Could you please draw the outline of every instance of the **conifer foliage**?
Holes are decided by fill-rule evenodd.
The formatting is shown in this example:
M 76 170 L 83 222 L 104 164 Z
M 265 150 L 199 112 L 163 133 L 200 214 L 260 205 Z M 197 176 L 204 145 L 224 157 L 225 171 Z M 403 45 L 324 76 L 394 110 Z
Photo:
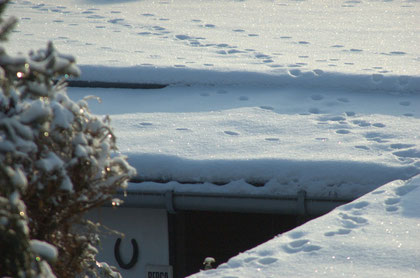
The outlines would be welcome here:
M 101 119 L 89 112 L 86 100 L 74 102 L 67 96 L 65 82 L 68 77 L 78 76 L 80 72 L 73 56 L 60 54 L 50 42 L 45 49 L 29 53 L 28 57 L 12 57 L 7 54 L 3 44 L 17 22 L 15 18 L 3 19 L 8 0 L 0 0 L 0 254 L 0 276 L 21 277 L 73 277 L 82 273 L 93 277 L 100 271 L 118 277 L 106 264 L 95 262 L 96 246 L 98 240 L 97 225 L 83 218 L 86 212 L 111 200 L 116 190 L 125 187 L 127 180 L 135 174 L 135 170 L 126 161 L 124 157 L 116 154 L 112 156 L 116 149 L 115 137 L 109 123 L 109 118 Z

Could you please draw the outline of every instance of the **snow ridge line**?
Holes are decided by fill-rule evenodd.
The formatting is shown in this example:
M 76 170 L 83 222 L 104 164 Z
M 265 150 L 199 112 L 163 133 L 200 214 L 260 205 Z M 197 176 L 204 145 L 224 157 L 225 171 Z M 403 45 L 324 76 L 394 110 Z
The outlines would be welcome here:
M 297 69 L 288 70 L 284 69 L 271 73 L 244 71 L 215 70 L 182 68 L 143 66 L 125 67 L 113 67 L 97 65 L 81 65 L 82 77 L 71 82 L 78 82 L 84 86 L 88 84 L 97 85 L 103 85 L 107 82 L 114 86 L 123 86 L 123 88 L 135 88 L 140 87 L 145 84 L 150 87 L 155 87 L 168 85 L 189 86 L 236 86 L 259 87 L 277 87 L 336 89 L 354 91 L 376 91 L 406 93 L 420 93 L 420 76 L 369 74 L 352 74 L 336 72 L 325 72 L 318 69 L 305 71 Z

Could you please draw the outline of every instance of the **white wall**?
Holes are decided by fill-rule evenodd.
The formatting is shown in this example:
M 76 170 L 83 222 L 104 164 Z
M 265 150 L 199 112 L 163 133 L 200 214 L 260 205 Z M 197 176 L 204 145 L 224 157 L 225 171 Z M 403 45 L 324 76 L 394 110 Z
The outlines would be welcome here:
M 137 263 L 133 268 L 126 270 L 119 267 L 114 255 L 114 246 L 118 236 L 114 235 L 103 235 L 101 238 L 101 244 L 97 258 L 98 261 L 103 261 L 109 264 L 117 267 L 124 278 L 142 278 L 146 276 L 145 270 L 145 266 L 149 264 L 158 265 L 169 265 L 169 249 L 168 236 L 167 215 L 165 210 L 149 209 L 123 208 L 100 208 L 89 214 L 88 218 L 92 220 L 98 221 L 110 228 L 124 233 L 125 235 L 120 246 L 120 251 L 121 257 L 126 264 L 130 261 L 133 251 L 131 243 L 132 238 L 136 239 L 139 247 L 139 258 Z

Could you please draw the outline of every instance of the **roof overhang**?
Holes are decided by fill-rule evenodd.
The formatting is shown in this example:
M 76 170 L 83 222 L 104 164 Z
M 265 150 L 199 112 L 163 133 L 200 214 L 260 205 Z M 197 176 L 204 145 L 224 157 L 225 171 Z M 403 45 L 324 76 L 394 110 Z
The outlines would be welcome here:
M 209 211 L 228 212 L 251 213 L 283 214 L 286 215 L 322 215 L 332 210 L 338 206 L 348 203 L 353 200 L 330 198 L 307 198 L 305 190 L 299 191 L 295 196 L 278 196 L 262 195 L 240 194 L 216 193 L 184 192 L 178 192 L 171 190 L 164 191 L 160 190 L 139 190 L 135 191 L 118 192 L 117 197 L 124 201 L 121 207 L 138 208 L 146 208 L 165 209 L 170 213 L 175 213 L 178 211 Z

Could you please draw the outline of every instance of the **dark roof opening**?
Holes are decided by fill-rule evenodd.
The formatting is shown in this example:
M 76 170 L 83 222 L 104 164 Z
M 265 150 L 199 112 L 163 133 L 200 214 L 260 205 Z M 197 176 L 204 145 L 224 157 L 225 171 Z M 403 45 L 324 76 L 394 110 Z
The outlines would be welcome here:
M 174 267 L 174 278 L 182 278 L 200 271 L 203 267 L 203 262 L 206 257 L 213 257 L 216 261 L 213 265 L 214 268 L 242 252 L 244 252 L 265 242 L 280 234 L 290 230 L 317 216 L 306 217 L 293 215 L 265 214 L 249 213 L 216 212 L 200 211 L 182 211 L 175 214 L 169 215 L 169 226 L 171 257 L 171 263 Z

